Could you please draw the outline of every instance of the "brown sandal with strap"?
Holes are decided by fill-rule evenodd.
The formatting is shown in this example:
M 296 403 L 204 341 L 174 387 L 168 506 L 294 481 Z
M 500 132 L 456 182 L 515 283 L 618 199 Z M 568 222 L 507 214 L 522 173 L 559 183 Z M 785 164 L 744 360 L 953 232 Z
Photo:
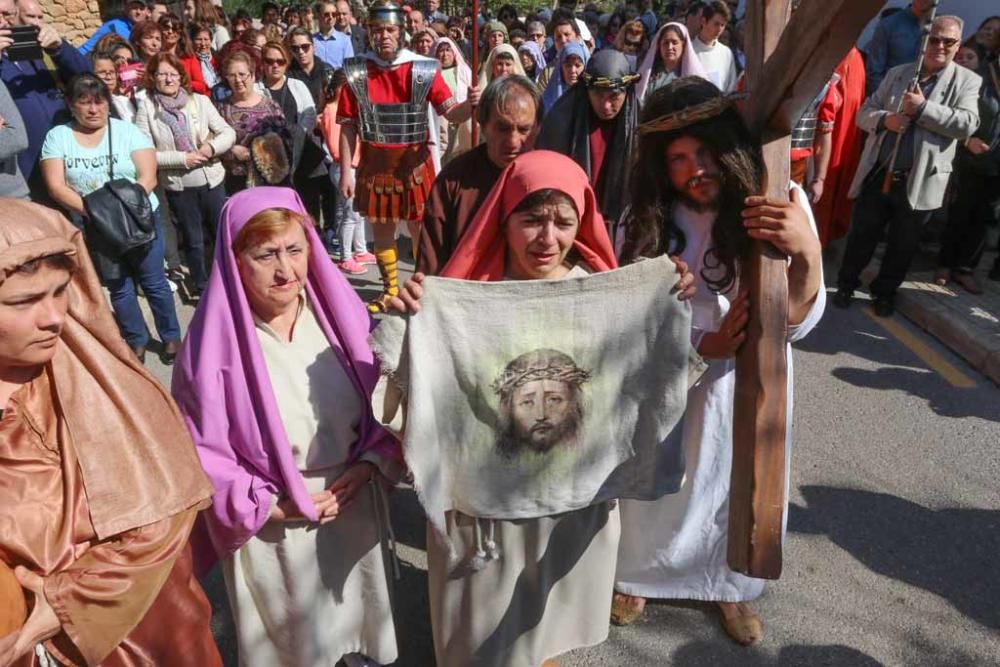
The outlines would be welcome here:
M 747 605 L 743 603 L 717 603 L 720 611 L 721 621 L 727 634 L 738 643 L 744 646 L 749 646 L 761 640 L 763 636 L 763 625 L 758 615 Z
M 641 616 L 644 610 L 646 599 L 642 597 L 628 595 L 616 592 L 613 594 L 611 614 L 610 617 L 611 623 L 617 626 L 626 626 L 631 624 Z

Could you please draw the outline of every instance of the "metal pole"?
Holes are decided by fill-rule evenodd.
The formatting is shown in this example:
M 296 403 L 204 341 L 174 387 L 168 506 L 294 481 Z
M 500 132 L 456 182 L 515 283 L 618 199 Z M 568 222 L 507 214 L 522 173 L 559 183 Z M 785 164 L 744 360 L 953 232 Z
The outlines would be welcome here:
M 473 85 L 478 85 L 480 53 L 479 32 L 480 0 L 472 0 L 472 75 Z M 478 147 L 479 142 L 479 127 L 477 121 L 475 108 L 473 108 L 473 112 L 471 120 L 471 132 L 472 148 Z
M 936 16 L 939 0 L 933 0 L 922 29 L 923 34 L 919 56 L 915 64 L 915 70 L 908 91 L 914 91 L 919 87 L 921 71 L 929 41 L 932 24 Z M 882 187 L 882 194 L 889 194 L 891 188 L 892 176 L 897 159 L 903 133 L 895 132 L 894 143 L 890 161 L 885 174 Z M 901 97 L 896 109 L 897 114 L 901 111 L 903 102 Z

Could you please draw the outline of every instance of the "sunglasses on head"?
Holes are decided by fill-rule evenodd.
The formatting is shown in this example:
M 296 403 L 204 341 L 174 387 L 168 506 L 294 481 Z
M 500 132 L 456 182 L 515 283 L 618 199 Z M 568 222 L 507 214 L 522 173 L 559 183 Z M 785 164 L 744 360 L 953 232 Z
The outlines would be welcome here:
M 286 64 L 286 62 L 284 59 L 268 58 L 264 58 L 263 60 L 266 65 L 280 65 L 282 66 Z
M 950 48 L 956 45 L 960 40 L 956 38 L 947 38 L 935 36 L 930 36 L 928 39 L 928 43 L 933 46 L 943 46 L 946 48 Z

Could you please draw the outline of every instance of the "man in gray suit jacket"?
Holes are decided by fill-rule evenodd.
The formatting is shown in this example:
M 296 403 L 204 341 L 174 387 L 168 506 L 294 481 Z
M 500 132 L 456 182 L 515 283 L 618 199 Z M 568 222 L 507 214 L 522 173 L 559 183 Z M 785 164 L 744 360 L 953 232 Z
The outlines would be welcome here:
M 978 127 L 978 97 L 982 77 L 952 63 L 961 43 L 962 19 L 952 16 L 940 16 L 932 24 L 918 87 L 908 91 L 916 64 L 900 65 L 890 70 L 873 95 L 866 100 L 856 117 L 857 125 L 869 134 L 849 195 L 856 200 L 844 258 L 838 276 L 838 290 L 832 302 L 839 307 L 848 307 L 859 284 L 859 276 L 870 261 L 888 223 L 887 247 L 878 276 L 870 285 L 876 314 L 888 317 L 894 312 L 894 297 L 918 248 L 922 229 L 936 209 L 942 207 L 958 142 L 966 141 Z M 891 186 L 888 195 L 881 192 L 886 171 L 891 168 Z M 898 136 L 899 148 L 895 163 L 890 167 L 893 146 Z

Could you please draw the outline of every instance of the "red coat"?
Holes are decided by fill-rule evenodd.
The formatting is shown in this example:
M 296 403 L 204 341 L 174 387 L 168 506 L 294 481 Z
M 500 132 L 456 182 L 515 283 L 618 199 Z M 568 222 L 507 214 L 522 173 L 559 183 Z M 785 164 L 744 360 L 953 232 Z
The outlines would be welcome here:
M 188 75 L 190 82 L 192 92 L 204 95 L 209 95 L 209 90 L 204 80 L 201 69 L 201 64 L 197 57 L 193 55 L 179 58 Z
M 820 240 L 824 247 L 830 242 L 845 236 L 849 229 L 853 203 L 847 196 L 860 159 L 864 135 L 857 127 L 855 117 L 864 100 L 866 77 L 864 63 L 860 53 L 856 48 L 852 48 L 834 71 L 841 77 L 835 87 L 834 122 L 830 164 L 824 184 L 824 194 L 814 209 Z

